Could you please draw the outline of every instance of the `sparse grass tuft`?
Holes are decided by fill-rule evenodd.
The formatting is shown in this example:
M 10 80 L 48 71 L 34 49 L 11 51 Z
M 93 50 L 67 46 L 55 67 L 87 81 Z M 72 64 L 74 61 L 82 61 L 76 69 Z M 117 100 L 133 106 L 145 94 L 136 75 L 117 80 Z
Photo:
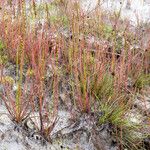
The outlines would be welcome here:
M 145 87 L 145 86 L 149 86 L 150 84 L 150 74 L 146 74 L 142 73 L 143 74 L 140 74 L 134 84 L 134 85 L 137 89 L 141 89 Z

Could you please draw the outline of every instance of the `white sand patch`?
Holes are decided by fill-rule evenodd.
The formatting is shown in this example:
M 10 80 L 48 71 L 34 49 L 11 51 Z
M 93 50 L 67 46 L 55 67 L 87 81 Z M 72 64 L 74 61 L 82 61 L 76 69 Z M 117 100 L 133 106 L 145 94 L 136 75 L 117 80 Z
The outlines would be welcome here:
M 150 1 L 136 0 L 131 0 L 131 3 L 129 7 L 127 7 L 127 1 L 130 1 L 128 0 L 101 0 L 102 8 L 103 8 L 111 13 L 114 11 L 120 11 L 118 10 L 122 9 L 121 14 L 121 16 L 123 19 L 128 18 L 131 22 L 133 25 L 137 25 L 138 22 L 149 22 L 150 20 Z M 98 0 L 82 0 L 82 5 L 81 3 L 82 9 L 86 12 L 88 12 L 92 10 L 97 6 Z

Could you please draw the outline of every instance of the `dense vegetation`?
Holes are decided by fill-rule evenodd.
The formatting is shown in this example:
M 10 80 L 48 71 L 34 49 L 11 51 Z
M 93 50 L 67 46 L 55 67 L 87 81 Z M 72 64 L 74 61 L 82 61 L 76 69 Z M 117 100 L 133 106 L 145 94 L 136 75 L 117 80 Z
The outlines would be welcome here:
M 112 136 L 116 137 L 117 145 L 122 150 L 126 148 L 133 150 L 144 149 L 143 139 L 150 136 L 144 129 L 148 128 L 149 122 L 145 124 L 142 122 L 131 122 L 128 116 L 134 107 L 134 103 L 137 93 L 142 93 L 143 90 L 150 85 L 150 45 L 146 44 L 145 35 L 149 28 L 149 24 L 139 24 L 133 28 L 128 21 L 120 19 L 120 11 L 113 14 L 109 14 L 98 7 L 88 13 L 83 12 L 78 2 L 73 2 L 65 0 L 57 0 L 50 2 L 37 3 L 33 0 L 27 3 L 23 0 L 22 1 L 12 0 L 4 1 L 0 0 L 0 67 L 1 71 L 0 82 L 3 86 L 0 96 L 8 111 L 12 121 L 17 125 L 21 124 L 28 119 L 31 113 L 38 111 L 39 116 L 37 119 L 40 123 L 39 127 L 35 122 L 35 127 L 47 142 L 51 141 L 50 135 L 57 121 L 57 114 L 60 108 L 63 104 L 69 111 L 74 110 L 81 114 L 96 115 L 101 112 L 104 115 L 98 115 L 97 126 L 104 124 L 109 123 L 113 129 Z M 12 67 L 13 74 L 5 75 L 5 70 Z M 65 95 L 65 99 L 59 99 L 62 93 Z

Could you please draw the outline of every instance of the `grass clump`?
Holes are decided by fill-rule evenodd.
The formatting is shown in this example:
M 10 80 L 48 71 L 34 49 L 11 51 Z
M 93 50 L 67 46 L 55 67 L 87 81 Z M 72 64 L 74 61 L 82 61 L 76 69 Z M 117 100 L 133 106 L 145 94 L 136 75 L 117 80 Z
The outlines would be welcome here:
M 126 109 L 124 108 L 121 107 L 123 106 L 118 106 L 114 103 L 115 104 L 111 104 L 103 103 L 105 104 L 101 104 L 100 109 L 104 114 L 101 118 L 100 116 L 99 122 L 100 124 L 104 124 L 109 122 L 110 123 L 114 125 L 115 126 L 124 125 L 126 121 L 123 117 L 126 111 Z
M 114 87 L 114 79 L 112 75 L 108 73 L 107 73 L 103 75 L 101 80 L 98 81 L 97 79 L 99 78 L 96 76 L 95 79 L 94 83 L 93 81 L 92 89 L 91 89 L 94 95 L 97 95 L 95 96 L 99 98 L 98 99 L 102 100 L 103 99 L 107 99 L 113 95 Z
M 145 86 L 149 86 L 150 84 L 150 74 L 146 74 L 142 73 L 143 74 L 140 74 L 134 84 L 134 85 L 137 89 L 141 89 L 145 87 Z
M 2 41 L 0 39 L 0 50 L 2 51 L 4 48 L 5 47 Z
M 0 64 L 4 64 L 3 65 L 7 63 L 8 61 L 8 57 L 5 52 L 5 47 L 4 43 L 0 40 Z
M 104 38 L 108 39 L 112 36 L 113 32 L 113 27 L 112 29 L 111 25 L 104 25 L 102 33 L 104 34 Z
M 101 102 L 100 105 L 100 110 L 101 110 L 103 115 L 99 118 L 99 124 L 109 124 L 112 128 L 112 134 L 116 139 L 121 149 L 128 149 L 138 150 L 141 146 L 142 148 L 142 140 L 148 136 L 140 131 L 145 128 L 145 126 L 142 122 L 139 122 L 139 119 L 137 122 L 133 122 L 132 119 L 135 120 L 133 119 L 139 116 L 130 116 L 130 106 L 123 104 L 119 104 L 120 101 L 113 101 L 109 100 L 106 102 Z

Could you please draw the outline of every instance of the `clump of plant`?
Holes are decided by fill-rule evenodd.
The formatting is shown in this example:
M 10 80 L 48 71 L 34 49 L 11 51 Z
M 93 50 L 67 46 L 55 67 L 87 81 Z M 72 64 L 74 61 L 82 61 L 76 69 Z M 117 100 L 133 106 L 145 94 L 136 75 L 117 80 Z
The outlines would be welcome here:
M 101 78 L 102 79 L 98 80 L 98 75 L 96 75 L 92 86 L 91 89 L 93 93 L 93 95 L 95 95 L 100 99 L 107 99 L 113 95 L 114 87 L 114 79 L 112 75 L 108 73 L 106 73 L 103 75 L 102 73 Z
M 105 38 L 109 40 L 110 36 L 111 38 L 113 33 L 113 28 L 109 25 L 104 25 L 103 30 L 104 38 Z
M 11 120 L 17 124 L 23 124 L 23 120 L 28 120 L 35 112 L 36 105 L 38 108 L 38 116 L 36 120 L 41 123 L 39 127 L 35 122 L 35 128 L 37 128 L 38 132 L 43 136 L 46 141 L 50 141 L 50 134 L 53 129 L 56 122 L 57 116 L 56 118 L 57 113 L 58 89 L 57 91 L 58 83 L 58 75 L 55 69 L 54 74 L 50 84 L 51 85 L 48 89 L 45 83 L 48 64 L 53 64 L 53 68 L 56 68 L 57 65 L 53 63 L 52 59 L 57 59 L 53 62 L 57 61 L 58 53 L 52 52 L 55 54 L 51 55 L 49 49 L 51 48 L 49 44 L 50 39 L 52 31 L 50 33 L 49 28 L 45 22 L 44 28 L 40 29 L 35 26 L 31 26 L 28 23 L 28 16 L 26 10 L 26 3 L 27 2 L 23 1 L 18 4 L 16 8 L 20 10 L 17 11 L 13 21 L 11 19 L 11 14 L 7 13 L 4 17 L 8 17 L 8 20 L 2 20 L 1 25 L 2 25 L 1 32 L 3 39 L 8 47 L 6 47 L 7 51 L 6 52 L 9 58 L 15 62 L 16 66 L 16 80 L 12 83 L 9 78 L 4 76 L 2 70 L 2 74 L 1 82 L 4 86 L 4 93 L 1 93 L 1 96 L 6 107 L 9 113 Z M 50 89 L 53 94 L 53 100 L 48 100 Z M 34 8 L 34 16 L 37 20 L 39 14 L 36 12 L 36 8 Z M 28 71 L 24 74 L 25 67 Z M 35 105 L 35 99 L 39 102 Z M 36 5 L 33 0 L 33 5 Z M 10 29 L 9 25 L 12 25 Z M 15 27 L 16 24 L 18 28 Z M 8 37 L 8 32 L 10 33 Z
M 123 117 L 125 113 L 127 110 L 126 106 L 123 106 L 119 105 L 117 100 L 112 102 L 111 100 L 107 100 L 106 102 L 100 102 L 100 107 L 99 109 L 103 112 L 103 116 L 99 118 L 100 125 L 101 124 L 110 123 L 117 126 L 122 125 L 126 123 L 126 121 Z
M 147 86 L 150 85 L 150 75 L 148 74 L 141 73 L 138 77 L 134 84 L 134 85 L 137 89 L 141 89 L 145 87 L 147 84 Z
M 2 76 L 0 82 L 2 84 L 7 84 L 7 83 L 11 85 L 14 85 L 15 83 L 15 81 L 12 77 L 8 76 Z
M 5 47 L 4 43 L 0 40 L 0 64 L 1 64 L 5 65 L 8 61 L 8 58 L 5 52 Z
M 23 74 L 23 61 L 24 57 L 22 52 L 20 60 L 18 57 L 17 64 L 17 79 L 15 82 L 13 78 L 9 77 L 7 77 L 3 76 L 1 82 L 2 84 L 3 82 L 4 89 L 2 94 L 1 92 L 1 96 L 4 103 L 9 113 L 9 115 L 12 121 L 18 124 L 20 124 L 28 117 L 30 113 L 28 109 L 29 105 L 30 98 L 31 100 L 32 98 L 32 91 L 30 94 L 29 92 L 26 85 L 28 81 L 27 80 L 29 79 L 26 79 L 26 82 L 24 86 L 23 85 L 23 80 L 22 82 Z M 23 46 L 21 49 L 22 50 L 23 50 Z M 20 50 L 20 49 L 18 50 L 19 52 Z M 15 88 L 17 89 L 14 89 Z
M 145 128 L 145 125 L 142 124 L 142 121 L 138 122 L 132 122 L 132 117 L 138 117 L 136 116 L 130 116 L 131 108 L 130 110 L 130 105 L 129 103 L 123 103 L 123 101 L 125 102 L 125 97 L 119 97 L 119 95 L 113 100 L 113 102 L 111 98 L 104 102 L 100 102 L 100 105 L 99 109 L 101 110 L 103 114 L 99 119 L 99 124 L 108 124 L 111 126 L 112 130 L 112 135 L 116 140 L 118 147 L 120 147 L 122 149 L 126 148 L 130 148 L 136 150 L 137 150 L 140 148 L 142 148 L 142 141 L 146 136 L 140 131 Z M 120 102 L 121 100 L 122 102 L 122 103 Z
M 0 41 L 0 50 L 2 51 L 4 49 L 4 45 L 2 41 Z

